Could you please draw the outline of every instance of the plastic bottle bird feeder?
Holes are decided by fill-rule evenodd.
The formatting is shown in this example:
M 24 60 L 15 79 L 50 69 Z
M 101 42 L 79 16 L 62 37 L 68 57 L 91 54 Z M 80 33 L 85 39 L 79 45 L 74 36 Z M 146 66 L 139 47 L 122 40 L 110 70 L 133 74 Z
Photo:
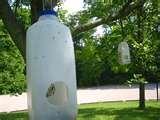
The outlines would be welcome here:
M 77 115 L 76 84 L 75 60 L 74 52 L 73 43 L 70 31 L 68 27 L 59 22 L 57 17 L 57 13 L 51 8 L 49 9 L 47 8 L 54 5 L 48 5 L 48 1 L 44 1 L 43 3 L 47 3 L 43 9 L 39 18 L 39 20 L 30 27 L 27 32 L 27 69 L 28 99 L 28 103 L 30 120 L 75 120 Z
M 131 62 L 130 56 L 130 52 L 129 47 L 127 43 L 128 42 L 121 42 L 118 47 L 118 51 L 119 63 L 123 65 L 128 64 Z

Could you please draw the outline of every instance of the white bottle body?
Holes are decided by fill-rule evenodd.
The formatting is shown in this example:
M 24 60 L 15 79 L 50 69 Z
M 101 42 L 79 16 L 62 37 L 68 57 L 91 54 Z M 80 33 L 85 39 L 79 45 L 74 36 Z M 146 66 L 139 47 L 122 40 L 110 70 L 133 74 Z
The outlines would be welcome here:
M 28 104 L 29 110 L 30 120 L 76 120 L 77 111 L 76 88 L 76 79 L 75 64 L 74 49 L 70 31 L 66 26 L 60 23 L 55 16 L 48 15 L 50 16 L 41 16 L 39 20 L 27 30 L 27 71 L 28 93 Z
M 119 63 L 123 65 L 128 64 L 132 63 L 131 62 L 130 54 L 130 50 L 128 45 L 127 42 L 121 42 L 118 47 Z

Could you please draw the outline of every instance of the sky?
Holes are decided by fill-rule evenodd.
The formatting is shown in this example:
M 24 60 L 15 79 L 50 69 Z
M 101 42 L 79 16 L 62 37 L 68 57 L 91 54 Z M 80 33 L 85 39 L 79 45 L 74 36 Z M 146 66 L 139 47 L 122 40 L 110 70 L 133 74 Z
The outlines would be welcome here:
M 74 13 L 82 9 L 83 7 L 83 0 L 65 0 L 64 4 L 64 8 L 68 10 L 69 13 Z
M 65 2 L 62 2 L 65 4 L 63 5 L 65 9 L 67 9 L 69 13 L 74 13 L 82 9 L 83 7 L 83 1 L 85 0 L 61 0 Z M 8 0 L 9 3 L 13 3 L 14 0 Z
M 63 4 L 64 9 L 68 10 L 69 13 L 75 13 L 80 10 L 83 9 L 83 4 L 84 6 L 83 1 L 85 0 L 65 0 L 64 5 Z M 103 36 L 104 30 L 104 28 L 102 26 L 98 26 L 96 30 L 97 30 L 94 34 L 95 36 L 99 36 L 99 37 Z

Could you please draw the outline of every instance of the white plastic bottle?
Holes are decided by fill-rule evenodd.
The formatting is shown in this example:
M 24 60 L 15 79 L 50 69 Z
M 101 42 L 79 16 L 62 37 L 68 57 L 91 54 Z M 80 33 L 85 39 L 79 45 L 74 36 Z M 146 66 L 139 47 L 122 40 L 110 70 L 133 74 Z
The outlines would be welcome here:
M 38 21 L 29 28 L 27 32 L 27 71 L 28 93 L 28 103 L 30 120 L 75 120 L 77 114 L 76 81 L 75 64 L 74 49 L 70 31 L 69 28 L 59 22 L 55 12 L 49 10 L 43 12 Z
M 124 41 L 120 43 L 118 47 L 119 63 L 123 65 L 128 64 L 132 63 L 131 62 L 130 53 L 129 47 L 127 43 L 127 42 Z

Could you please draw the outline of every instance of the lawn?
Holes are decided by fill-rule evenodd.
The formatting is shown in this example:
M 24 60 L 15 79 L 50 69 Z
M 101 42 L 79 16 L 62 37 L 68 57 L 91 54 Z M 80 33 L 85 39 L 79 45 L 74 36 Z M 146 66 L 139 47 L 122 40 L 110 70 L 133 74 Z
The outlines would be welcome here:
M 88 104 L 80 105 L 79 108 L 78 120 L 160 120 L 160 102 L 152 101 L 150 101 L 146 102 L 146 106 L 147 106 L 145 110 L 141 110 L 137 109 L 138 103 L 139 102 L 133 101 L 131 102 L 110 102 L 102 103 Z M 9 113 L 11 114 L 1 113 L 0 116 L 0 120 L 28 120 L 27 116 L 28 116 L 26 112 L 21 112 L 23 113 Z

